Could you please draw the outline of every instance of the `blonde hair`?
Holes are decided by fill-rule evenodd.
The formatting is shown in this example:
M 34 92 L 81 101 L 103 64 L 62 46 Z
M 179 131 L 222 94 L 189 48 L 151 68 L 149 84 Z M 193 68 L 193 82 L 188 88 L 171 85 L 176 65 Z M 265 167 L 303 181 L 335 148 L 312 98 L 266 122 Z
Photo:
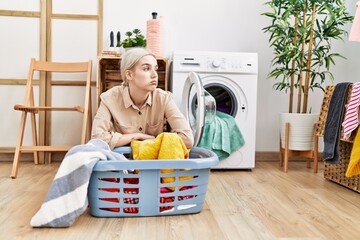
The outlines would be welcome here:
M 132 70 L 140 60 L 142 58 L 149 55 L 154 57 L 155 59 L 155 55 L 150 52 L 144 48 L 136 47 L 138 48 L 133 48 L 126 51 L 124 55 L 123 53 L 122 59 L 120 65 L 121 66 L 120 69 L 122 79 L 125 86 L 128 86 L 128 80 L 125 73 L 128 70 Z

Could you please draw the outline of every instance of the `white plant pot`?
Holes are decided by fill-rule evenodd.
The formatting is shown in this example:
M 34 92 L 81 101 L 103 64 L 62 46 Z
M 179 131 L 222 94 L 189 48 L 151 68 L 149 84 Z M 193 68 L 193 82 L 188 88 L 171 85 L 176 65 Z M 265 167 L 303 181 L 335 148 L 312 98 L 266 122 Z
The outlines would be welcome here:
M 312 114 L 290 113 L 280 113 L 280 130 L 281 142 L 282 148 L 285 148 L 285 127 L 286 123 L 290 123 L 289 138 L 289 150 L 305 151 L 313 149 L 314 139 L 314 125 L 318 119 L 319 114 Z

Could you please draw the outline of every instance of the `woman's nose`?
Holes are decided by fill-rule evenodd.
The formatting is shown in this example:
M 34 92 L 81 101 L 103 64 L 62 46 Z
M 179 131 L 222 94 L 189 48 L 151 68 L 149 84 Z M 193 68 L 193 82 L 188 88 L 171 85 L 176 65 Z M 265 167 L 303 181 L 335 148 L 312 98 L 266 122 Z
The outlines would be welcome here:
M 157 77 L 158 75 L 157 70 L 152 70 L 152 75 L 153 77 Z

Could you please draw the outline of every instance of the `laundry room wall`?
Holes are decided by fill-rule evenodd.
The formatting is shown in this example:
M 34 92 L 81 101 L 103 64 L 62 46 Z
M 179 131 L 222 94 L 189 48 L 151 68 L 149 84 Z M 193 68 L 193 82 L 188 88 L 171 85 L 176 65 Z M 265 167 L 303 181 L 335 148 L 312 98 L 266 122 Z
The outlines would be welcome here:
M 272 86 L 275 81 L 267 78 L 270 68 L 270 63 L 273 55 L 268 43 L 268 35 L 263 33 L 262 28 L 270 24 L 269 19 L 260 14 L 270 9 L 263 5 L 267 0 L 259 1 L 237 0 L 183 0 L 179 2 L 160 0 L 147 1 L 143 0 L 123 2 L 115 0 L 104 0 L 104 49 L 108 48 L 110 31 L 125 32 L 137 28 L 146 33 L 146 21 L 151 18 L 151 12 L 157 12 L 159 16 L 163 16 L 164 24 L 164 54 L 171 59 L 172 52 L 177 50 L 198 51 L 257 52 L 259 61 L 257 118 L 256 151 L 278 151 L 279 125 L 279 113 L 287 111 L 288 94 L 273 90 Z M 360 68 L 358 67 L 360 51 L 360 43 L 353 43 L 345 39 L 344 43 L 340 41 L 333 43 L 335 50 L 345 55 L 347 60 L 338 59 L 332 69 L 336 82 L 348 81 L 353 82 L 360 80 Z M 311 97 L 309 102 L 313 112 L 319 112 L 323 95 L 322 91 L 316 91 Z M 355 1 L 346 1 L 348 12 L 355 13 Z M 350 30 L 350 24 L 345 28 Z
M 146 23 L 151 17 L 151 12 L 157 12 L 158 16 L 162 16 L 164 21 L 163 55 L 171 59 L 173 51 L 215 51 L 238 52 L 258 52 L 259 70 L 258 75 L 257 114 L 256 129 L 256 152 L 278 152 L 278 143 L 279 133 L 278 129 L 279 121 L 278 114 L 287 110 L 288 97 L 286 93 L 274 91 L 272 87 L 275 81 L 271 79 L 267 79 L 273 54 L 268 42 L 268 35 L 262 32 L 262 28 L 270 24 L 269 19 L 260 14 L 268 10 L 264 3 L 268 0 L 184 0 L 180 1 L 152 0 L 123 1 L 113 0 L 103 0 L 104 4 L 103 13 L 103 49 L 108 50 L 110 43 L 110 31 L 120 31 L 124 38 L 124 33 L 138 27 L 145 35 L 146 31 Z M 22 52 L 22 45 L 15 46 L 10 40 L 16 38 L 19 42 L 24 38 L 23 33 L 27 33 L 27 44 L 33 47 L 32 39 L 37 39 L 33 32 L 29 33 L 25 31 L 9 31 L 12 35 L 4 34 L 0 39 L 0 77 L 7 78 L 7 72 L 14 71 L 18 74 L 26 75 L 29 51 L 36 57 L 33 52 L 39 52 L 35 49 L 29 48 L 25 55 Z M 355 82 L 360 80 L 359 56 L 360 52 L 360 42 L 349 42 L 346 38 L 344 42 L 338 41 L 333 43 L 335 50 L 346 56 L 346 60 L 339 59 L 332 69 L 336 83 L 344 81 Z M 17 132 L 17 122 L 13 127 L 9 127 L 9 123 L 16 120 L 11 118 L 10 122 L 2 120 L 2 129 L 0 126 L 0 142 L 12 145 L 16 140 L 10 141 L 6 131 Z M 310 103 L 313 112 L 319 111 L 323 93 L 318 91 L 311 95 Z M 11 113 L 14 100 L 1 93 L 0 109 L 5 109 Z M 0 23 L 0 30 L 15 29 L 12 25 L 23 26 L 12 19 Z M 30 4 L 32 9 L 38 9 L 41 0 L 26 1 L 22 0 L 17 0 L 23 8 Z M 78 46 L 74 45 L 73 50 L 63 51 L 67 59 L 78 59 Z M 82 38 L 82 49 L 90 45 L 88 40 L 95 41 L 93 37 L 87 37 L 90 32 L 83 29 Z M 61 38 L 66 36 L 67 28 L 59 28 L 57 41 L 64 43 Z M 349 12 L 355 14 L 355 1 L 350 1 L 345 2 Z M 89 58 L 96 59 L 96 54 L 92 47 L 88 47 L 85 55 L 92 54 Z M 8 0 L 0 2 L 0 10 L 6 10 L 6 1 L 9 5 L 12 1 Z M 15 95 L 5 84 L 0 91 Z M 68 4 L 69 8 L 75 7 L 73 3 L 84 1 L 78 0 Z M 12 54 L 13 50 L 20 53 L 18 58 Z M 56 2 L 60 5 L 70 1 L 57 1 Z M 2 113 L 1 119 L 10 115 Z M 349 30 L 350 24 L 344 27 Z M 11 62 L 17 62 L 12 65 L 8 66 Z M 21 99 L 23 95 L 15 97 Z

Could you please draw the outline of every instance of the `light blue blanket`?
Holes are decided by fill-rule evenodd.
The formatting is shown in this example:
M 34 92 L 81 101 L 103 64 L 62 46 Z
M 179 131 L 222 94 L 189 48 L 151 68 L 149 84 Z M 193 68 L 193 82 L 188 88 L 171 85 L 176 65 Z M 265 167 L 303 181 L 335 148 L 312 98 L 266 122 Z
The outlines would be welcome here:
M 127 161 L 127 159 L 121 154 L 111 151 L 107 143 L 98 139 L 94 139 L 85 144 L 76 146 L 70 149 L 63 160 L 54 179 L 47 195 L 41 207 L 31 220 L 31 226 L 36 227 L 70 227 L 75 221 L 86 209 L 88 205 L 87 195 L 88 185 L 94 165 L 100 160 L 118 160 Z
M 245 144 L 245 141 L 240 130 L 235 121 L 233 117 L 220 111 L 216 111 L 216 116 L 213 122 L 205 125 L 203 135 L 199 146 L 210 150 L 217 154 L 220 160 L 227 158 L 231 153 L 237 150 Z

